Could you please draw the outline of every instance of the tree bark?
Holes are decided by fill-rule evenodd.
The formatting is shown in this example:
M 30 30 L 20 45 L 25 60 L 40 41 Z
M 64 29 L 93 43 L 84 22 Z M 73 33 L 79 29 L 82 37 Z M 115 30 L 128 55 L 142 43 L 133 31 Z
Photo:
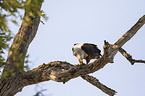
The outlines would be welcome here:
M 81 77 L 94 85 L 100 83 L 92 83 L 93 78 L 91 79 L 87 79 L 91 77 L 85 75 L 97 71 L 102 68 L 107 64 L 109 63 L 113 63 L 113 59 L 117 52 L 118 52 L 118 48 L 116 46 L 122 47 L 125 43 L 133 37 L 136 33 L 145 23 L 145 15 L 139 19 L 137 23 L 128 31 L 113 45 L 112 45 L 105 41 L 104 48 L 104 53 L 102 57 L 95 61 L 89 64 L 80 66 L 74 66 L 74 65 L 67 62 L 58 61 L 47 63 L 49 64 L 43 64 L 36 68 L 28 72 L 24 72 L 23 69 L 25 56 L 29 45 L 35 36 L 40 22 L 40 16 L 34 13 L 36 16 L 34 17 L 30 16 L 26 11 L 23 18 L 24 18 L 20 28 L 14 39 L 14 40 L 11 46 L 7 60 L 7 64 L 6 64 L 4 69 L 2 78 L 0 80 L 0 96 L 12 96 L 18 92 L 22 90 L 22 88 L 28 85 L 36 84 L 40 82 L 46 81 L 53 80 L 57 82 L 62 82 L 64 83 L 68 81 L 73 78 L 75 78 L 79 76 L 83 76 Z M 101 86 L 103 87 L 102 91 L 108 94 L 112 94 L 109 96 L 113 96 L 116 92 L 114 91 L 110 91 L 109 88 Z M 26 20 L 29 19 L 33 22 L 27 24 Z M 36 10 L 40 10 L 41 6 L 43 0 L 42 0 L 38 9 Z M 31 0 L 34 1 L 36 0 Z
M 9 51 L 5 67 L 4 68 L 0 81 L 0 96 L 12 96 L 18 92 L 22 89 L 21 81 L 23 80 L 24 66 L 24 62 L 25 56 L 27 52 L 27 50 L 31 42 L 34 38 L 37 32 L 38 27 L 40 22 L 40 17 L 38 13 L 36 12 L 40 12 L 41 6 L 42 6 L 43 0 L 31 0 L 31 2 L 29 2 L 29 6 L 25 9 L 25 11 L 22 22 L 21 26 L 17 34 L 16 34 L 12 44 Z M 28 14 L 31 12 L 32 14 Z M 34 16 L 32 16 L 33 13 Z
M 30 3 L 30 5 L 34 3 L 38 4 L 36 8 L 30 6 L 25 11 L 22 22 L 21 26 L 17 34 L 16 34 L 12 44 L 9 51 L 5 67 L 4 68 L 3 74 L 5 74 L 1 76 L 8 77 L 12 75 L 12 74 L 16 74 L 15 73 L 20 71 L 23 72 L 24 62 L 25 56 L 27 52 L 27 50 L 31 42 L 34 38 L 37 32 L 38 27 L 40 22 L 40 17 L 36 12 L 40 11 L 43 0 L 38 0 L 40 1 L 34 0 L 32 0 Z M 36 16 L 31 16 L 30 12 L 31 12 Z M 30 10 L 32 11 L 27 11 Z

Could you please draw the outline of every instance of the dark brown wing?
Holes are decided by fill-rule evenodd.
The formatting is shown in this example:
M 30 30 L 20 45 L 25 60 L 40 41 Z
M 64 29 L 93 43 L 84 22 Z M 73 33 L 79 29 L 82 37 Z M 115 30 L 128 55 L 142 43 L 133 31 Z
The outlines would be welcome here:
M 90 56 L 99 56 L 97 57 L 101 56 L 101 51 L 102 50 L 98 49 L 97 45 L 88 43 L 84 43 L 81 48 L 83 48 L 81 49 L 85 51 L 84 52 Z

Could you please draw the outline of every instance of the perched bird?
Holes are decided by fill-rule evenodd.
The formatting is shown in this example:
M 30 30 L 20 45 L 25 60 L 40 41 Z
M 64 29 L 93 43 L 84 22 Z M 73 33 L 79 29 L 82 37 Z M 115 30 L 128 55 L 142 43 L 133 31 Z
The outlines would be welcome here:
M 98 49 L 97 45 L 88 43 L 83 43 L 81 44 L 74 44 L 74 45 L 73 49 L 72 47 L 73 55 L 77 57 L 80 63 L 83 64 L 83 59 L 85 59 L 87 64 L 89 63 L 91 59 L 96 59 L 100 58 L 101 54 L 100 55 L 101 50 L 99 49 Z

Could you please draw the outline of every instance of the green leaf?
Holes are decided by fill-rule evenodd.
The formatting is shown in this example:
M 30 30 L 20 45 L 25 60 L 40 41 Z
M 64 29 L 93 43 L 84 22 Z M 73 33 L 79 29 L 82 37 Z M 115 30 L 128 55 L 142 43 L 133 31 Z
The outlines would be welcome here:
M 18 24 L 16 20 L 11 20 L 14 24 Z

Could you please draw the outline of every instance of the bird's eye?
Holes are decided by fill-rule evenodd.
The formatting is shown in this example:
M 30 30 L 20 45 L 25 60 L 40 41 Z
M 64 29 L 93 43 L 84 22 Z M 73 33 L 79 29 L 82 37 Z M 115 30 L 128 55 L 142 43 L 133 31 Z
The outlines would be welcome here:
M 77 53 L 74 53 L 75 56 L 77 56 Z

